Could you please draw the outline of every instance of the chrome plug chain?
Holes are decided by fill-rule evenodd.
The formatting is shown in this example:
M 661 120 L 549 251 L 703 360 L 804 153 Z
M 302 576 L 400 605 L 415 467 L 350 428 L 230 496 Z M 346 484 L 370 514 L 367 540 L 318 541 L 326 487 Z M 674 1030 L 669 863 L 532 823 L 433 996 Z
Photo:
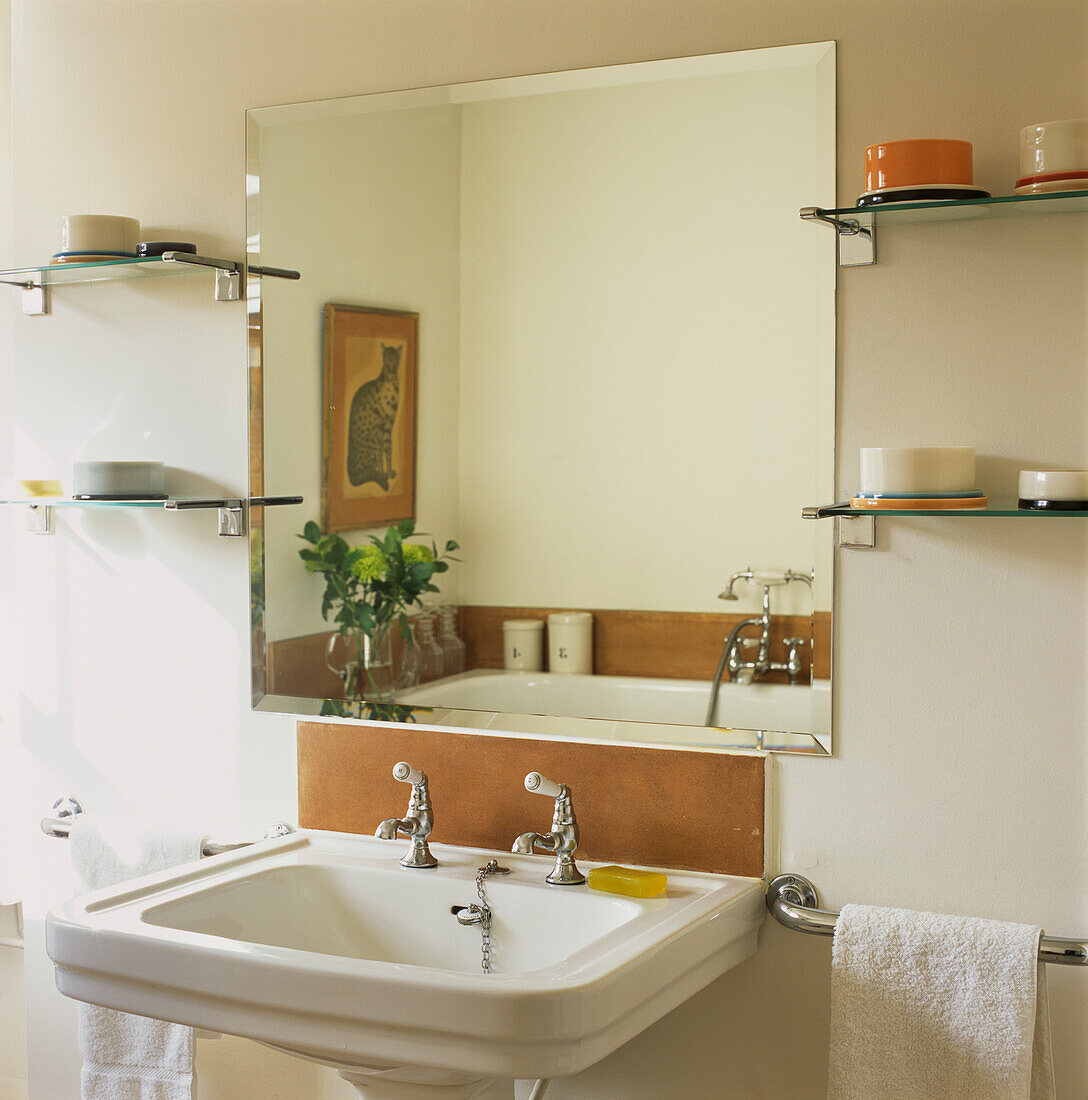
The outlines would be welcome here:
M 491 960 L 492 948 L 491 929 L 492 911 L 486 897 L 484 885 L 485 880 L 489 875 L 504 874 L 510 874 L 509 869 L 501 867 L 496 860 L 492 859 L 483 867 L 479 869 L 476 879 L 476 887 L 481 905 L 482 960 L 481 965 L 485 973 L 491 973 Z
M 491 930 L 492 912 L 486 896 L 484 882 L 488 876 L 509 874 L 511 869 L 500 866 L 493 858 L 487 865 L 478 869 L 476 880 L 476 888 L 480 903 L 467 906 L 452 906 L 451 911 L 462 925 L 480 925 L 482 937 L 482 968 L 485 973 L 491 973 L 491 961 L 492 947 Z

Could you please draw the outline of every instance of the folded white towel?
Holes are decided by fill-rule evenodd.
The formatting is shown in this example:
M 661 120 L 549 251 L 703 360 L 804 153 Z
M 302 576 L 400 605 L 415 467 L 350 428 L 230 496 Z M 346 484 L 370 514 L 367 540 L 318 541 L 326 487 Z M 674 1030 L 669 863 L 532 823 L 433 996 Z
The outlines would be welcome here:
M 79 1037 L 82 1062 L 82 1100 L 191 1100 L 195 1097 L 194 1050 L 193 1030 L 187 1027 L 86 1004 L 79 1005 Z M 71 854 L 74 866 L 87 892 L 199 858 L 205 838 L 201 835 L 147 830 L 130 821 L 82 813 L 73 820 L 70 833 Z
M 1044 966 L 1038 961 L 1039 927 L 894 909 L 846 905 L 836 924 L 832 965 L 829 1100 L 870 1100 L 882 1096 L 899 1100 L 1046 1100 L 1055 1096 Z

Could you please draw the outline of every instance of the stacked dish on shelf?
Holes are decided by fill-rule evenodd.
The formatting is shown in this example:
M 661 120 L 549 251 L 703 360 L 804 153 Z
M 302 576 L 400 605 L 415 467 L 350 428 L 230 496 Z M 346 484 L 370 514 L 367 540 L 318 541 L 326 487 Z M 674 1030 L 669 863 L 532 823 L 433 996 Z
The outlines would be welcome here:
M 982 509 L 988 506 L 988 497 L 975 486 L 975 454 L 973 448 L 960 446 L 938 447 L 885 447 L 861 448 L 860 490 L 850 501 L 852 508 L 874 510 L 945 510 Z
M 1088 471 L 1037 471 L 1023 470 L 1019 472 L 1018 493 L 1018 508 L 1039 511 L 1088 511 Z
M 196 254 L 196 245 L 190 242 L 168 241 L 140 241 L 142 223 L 137 219 L 123 216 L 82 214 L 62 216 L 60 220 L 60 250 L 52 255 L 49 265 L 79 264 L 128 259 L 148 259 L 160 257 L 168 251 Z
M 865 190 L 856 201 L 859 208 L 907 202 L 959 201 L 990 198 L 992 193 L 974 185 L 972 144 L 966 141 L 946 139 L 915 139 L 877 143 L 865 149 Z M 1033 124 L 1021 129 L 1019 135 L 1019 176 L 1012 192 L 1016 195 L 1035 195 L 1088 189 L 1088 119 L 1080 118 Z
M 75 462 L 73 468 L 73 499 L 83 501 L 166 500 L 164 463 L 159 461 L 116 460 L 86 460 Z
M 135 258 L 141 230 L 139 219 L 110 215 L 63 215 L 60 224 L 60 250 L 52 256 L 50 263 L 54 265 L 92 262 L 104 260 Z
M 1048 122 L 1024 127 L 1020 132 L 1019 163 L 1019 177 L 1013 192 L 1018 195 L 1050 193 L 1088 188 L 1088 119 L 1081 118 Z
M 858 207 L 883 205 L 892 202 L 917 202 L 989 198 L 991 193 L 973 184 L 973 150 L 970 142 L 940 139 L 921 139 L 880 143 L 869 146 L 865 152 L 866 190 L 857 200 Z

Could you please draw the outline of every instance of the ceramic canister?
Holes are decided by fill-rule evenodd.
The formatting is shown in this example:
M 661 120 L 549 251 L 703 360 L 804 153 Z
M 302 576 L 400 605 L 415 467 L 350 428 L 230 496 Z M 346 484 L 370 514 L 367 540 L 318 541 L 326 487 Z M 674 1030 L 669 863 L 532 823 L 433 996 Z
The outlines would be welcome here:
M 1055 501 L 1081 503 L 1088 501 L 1088 471 L 1081 470 L 1051 471 L 1041 471 L 1021 470 L 1018 476 L 1018 496 L 1020 500 L 1037 501 Z
M 119 215 L 63 215 L 60 220 L 60 253 L 85 254 L 121 254 L 135 256 L 141 233 L 139 220 Z
M 544 621 L 536 619 L 512 619 L 503 621 L 503 646 L 504 668 L 508 670 L 539 671 L 543 669 L 543 641 Z
M 975 455 L 973 447 L 930 447 L 860 448 L 860 492 L 864 494 L 916 492 L 930 494 L 942 492 L 969 492 L 975 488 Z
M 1024 127 L 1020 132 L 1018 185 L 1042 179 L 1051 181 L 1067 175 L 1070 179 L 1088 177 L 1088 119 L 1082 118 L 1041 123 Z
M 165 467 L 161 461 L 103 461 L 75 461 L 73 468 L 73 496 L 103 499 L 161 499 L 165 497 Z
M 968 186 L 973 184 L 972 146 L 970 142 L 945 139 L 920 139 L 878 143 L 865 149 L 866 193 L 900 187 L 945 185 Z
M 548 615 L 548 637 L 549 671 L 556 673 L 568 673 L 591 674 L 593 670 L 593 617 L 591 612 L 572 612 L 552 613 Z

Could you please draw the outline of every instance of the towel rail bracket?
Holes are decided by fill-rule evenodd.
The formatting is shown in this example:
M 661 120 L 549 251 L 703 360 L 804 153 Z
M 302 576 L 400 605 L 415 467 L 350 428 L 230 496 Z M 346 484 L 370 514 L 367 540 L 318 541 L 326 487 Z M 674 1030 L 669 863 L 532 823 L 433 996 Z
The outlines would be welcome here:
M 772 916 L 787 928 L 811 934 L 833 936 L 839 913 L 818 908 L 819 896 L 812 883 L 801 875 L 784 874 L 776 877 L 767 885 L 766 904 Z M 1042 962 L 1065 965 L 1088 965 L 1088 940 L 1068 939 L 1042 935 L 1039 946 L 1039 958 Z
M 71 825 L 74 818 L 83 812 L 83 807 L 77 800 L 69 796 L 64 796 L 54 803 L 51 815 L 44 817 L 41 821 L 42 832 L 49 837 L 64 839 L 69 838 Z M 228 843 L 216 843 L 206 840 L 203 845 L 201 855 L 207 857 L 218 855 L 250 846 L 252 842 Z M 290 835 L 298 830 L 286 822 L 277 822 L 265 832 L 263 839 L 270 839 Z

